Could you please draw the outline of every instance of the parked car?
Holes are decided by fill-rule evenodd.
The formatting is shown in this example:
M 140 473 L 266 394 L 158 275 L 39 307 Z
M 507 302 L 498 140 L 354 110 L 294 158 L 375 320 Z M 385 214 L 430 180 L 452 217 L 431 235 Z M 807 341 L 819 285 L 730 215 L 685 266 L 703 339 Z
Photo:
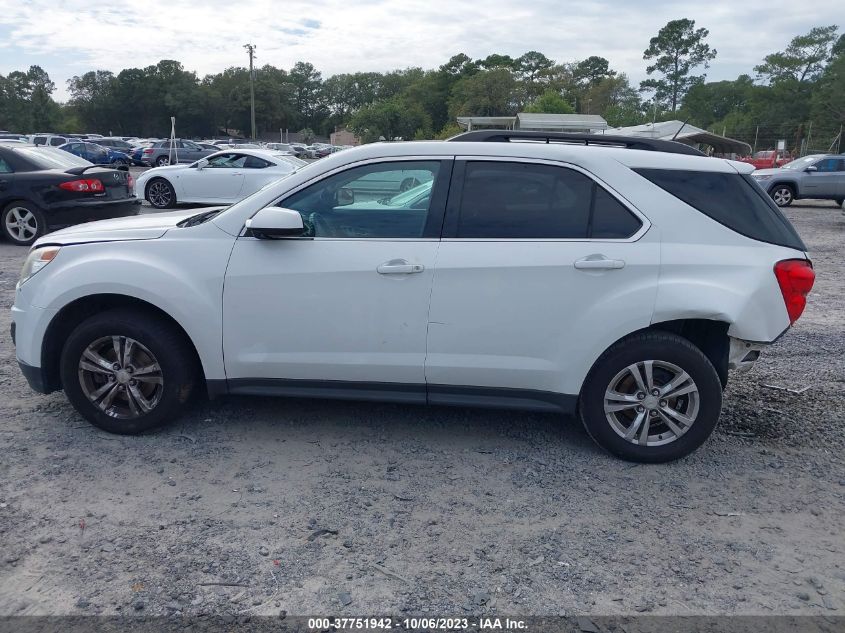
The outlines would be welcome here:
M 266 143 L 264 147 L 267 149 L 282 153 L 287 153 L 292 155 L 296 154 L 290 144 L 282 143 Z
M 264 150 L 243 149 L 221 150 L 189 165 L 162 166 L 148 170 L 139 176 L 136 183 L 136 196 L 144 198 L 154 207 L 161 209 L 174 207 L 177 203 L 210 204 L 229 204 L 248 196 L 270 183 L 289 175 L 300 166 L 292 161 L 305 164 L 294 157 Z
M 220 148 L 214 144 L 213 143 L 201 142 L 199 142 L 195 143 L 201 147 L 201 148 L 210 150 L 215 152 L 220 150 Z
M 115 137 L 109 138 L 104 137 L 91 142 L 93 142 L 103 147 L 108 147 L 127 154 L 133 149 L 133 145 L 124 139 Z
M 192 141 L 179 139 L 173 141 L 169 140 L 156 141 L 152 146 L 142 149 L 142 159 L 145 164 L 159 167 L 169 165 L 176 162 L 181 163 L 192 163 L 200 159 L 211 155 L 215 150 L 203 148 Z
M 740 158 L 741 161 L 751 164 L 757 169 L 762 169 L 780 167 L 793 160 L 791 153 L 783 150 L 765 150 L 756 152 L 752 157 Z
M 777 205 L 781 207 L 789 206 L 794 200 L 807 198 L 835 200 L 841 206 L 845 200 L 845 155 L 809 155 L 786 164 L 776 169 L 762 169 L 754 171 L 752 176 L 769 194 Z
M 128 166 L 132 160 L 126 153 L 92 143 L 79 141 L 74 141 L 60 146 L 58 149 L 63 150 L 80 157 L 94 164 L 109 165 L 116 167 Z
M 195 388 L 209 393 L 376 399 L 396 402 L 510 407 L 578 413 L 593 439 L 624 459 L 655 463 L 683 457 L 701 445 L 716 427 L 729 368 L 746 369 L 800 317 L 815 276 L 800 236 L 750 177 L 751 166 L 705 156 L 687 145 L 651 139 L 505 131 L 475 131 L 445 141 L 372 144 L 339 153 L 305 167 L 227 208 L 148 215 L 61 231 L 37 241 L 24 267 L 12 311 L 17 360 L 32 388 L 47 393 L 61 388 L 80 414 L 105 431 L 136 434 L 176 419 Z M 425 172 L 432 183 L 426 204 L 390 208 L 377 202 L 359 206 L 351 193 L 364 177 L 401 183 L 409 173 Z M 502 142 L 529 139 L 561 142 Z
M 131 175 L 126 172 L 93 165 L 84 159 L 54 148 L 12 144 L 0 144 L 0 232 L 11 242 L 21 245 L 29 245 L 50 229 L 95 220 L 120 217 L 137 214 L 141 203 L 133 194 L 134 184 Z
M 29 137 L 29 141 L 36 146 L 58 147 L 67 143 L 71 140 L 74 138 L 69 136 L 64 136 L 41 134 L 36 134 Z

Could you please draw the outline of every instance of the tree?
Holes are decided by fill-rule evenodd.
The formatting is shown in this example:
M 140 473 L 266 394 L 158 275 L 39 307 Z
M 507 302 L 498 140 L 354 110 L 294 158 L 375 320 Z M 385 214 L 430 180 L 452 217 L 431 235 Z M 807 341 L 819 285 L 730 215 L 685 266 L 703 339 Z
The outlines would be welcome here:
M 697 84 L 691 87 L 685 96 L 682 108 L 683 118 L 702 128 L 708 128 L 711 124 L 724 118 L 732 112 L 749 112 L 752 93 L 754 86 L 752 78 L 747 75 L 742 75 L 733 81 L 723 81 Z
M 409 139 L 417 137 L 431 138 L 431 121 L 427 114 L 418 104 L 408 103 L 398 97 L 360 109 L 351 119 L 349 128 L 366 142 L 376 141 L 382 139 L 386 140 Z
M 640 83 L 640 90 L 654 92 L 654 100 L 659 104 L 668 106 L 673 114 L 690 87 L 704 80 L 704 75 L 695 76 L 691 75 L 692 70 L 700 66 L 706 69 L 718 53 L 703 41 L 710 34 L 706 28 L 695 29 L 695 21 L 687 19 L 669 21 L 650 41 L 649 46 L 644 52 L 643 59 L 655 61 L 646 68 L 649 75 L 657 72 L 663 76 L 659 79 L 648 79 Z
M 548 77 L 549 71 L 555 66 L 555 62 L 539 52 L 530 50 L 515 60 L 515 69 L 518 75 L 522 79 L 526 94 L 529 98 L 539 94 L 544 90 L 541 84 L 541 80 Z
M 534 113 L 570 114 L 574 112 L 574 108 L 558 93 L 553 90 L 547 90 L 527 106 L 525 107 L 524 111 Z
M 591 56 L 586 59 L 576 63 L 573 69 L 573 76 L 576 82 L 590 86 L 595 84 L 605 78 L 614 76 L 616 72 L 610 69 L 608 59 L 598 56 Z
M 800 82 L 816 80 L 824 68 L 824 64 L 828 59 L 835 41 L 838 28 L 835 24 L 824 27 L 815 27 L 806 34 L 794 37 L 784 51 L 770 54 L 764 58 L 764 63 L 754 67 L 760 78 L 772 83 L 793 80 Z M 840 37 L 840 41 L 836 43 L 836 47 L 845 47 Z
M 516 102 L 513 97 L 517 92 L 516 80 L 511 72 L 503 67 L 488 71 L 482 71 L 461 80 L 454 85 L 449 101 L 451 119 L 460 116 L 510 116 L 516 113 Z
M 517 67 L 514 59 L 508 55 L 492 54 L 482 60 L 478 60 L 474 63 L 480 68 L 486 70 L 490 70 L 496 68 L 505 68 L 513 70 Z

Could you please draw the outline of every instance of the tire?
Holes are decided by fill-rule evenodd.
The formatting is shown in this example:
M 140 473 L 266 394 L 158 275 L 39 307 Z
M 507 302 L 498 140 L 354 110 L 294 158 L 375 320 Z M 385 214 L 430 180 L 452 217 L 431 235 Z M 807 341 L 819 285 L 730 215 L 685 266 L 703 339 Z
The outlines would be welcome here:
M 96 427 L 111 433 L 130 435 L 153 429 L 178 418 L 189 399 L 199 374 L 195 355 L 182 333 L 174 326 L 161 319 L 126 309 L 115 309 L 90 317 L 75 328 L 66 341 L 60 359 L 60 375 L 65 393 L 76 410 Z M 125 355 L 129 349 L 129 357 L 118 360 L 116 346 Z
M 146 186 L 145 196 L 146 200 L 155 208 L 160 209 L 173 208 L 177 202 L 175 190 L 170 182 L 163 178 L 155 178 Z
M 795 192 L 792 186 L 785 184 L 775 185 L 770 191 L 770 196 L 778 207 L 786 207 L 792 204 L 795 198 Z
M 633 335 L 613 345 L 596 361 L 583 386 L 579 402 L 579 412 L 586 430 L 596 443 L 608 451 L 625 460 L 644 463 L 660 463 L 676 460 L 689 454 L 705 442 L 717 425 L 722 404 L 722 387 L 717 372 L 707 357 L 687 339 L 672 333 L 651 331 Z M 667 398 L 648 393 L 647 362 L 652 362 L 652 388 L 660 389 L 674 383 Z M 636 367 L 646 390 L 642 391 L 634 379 L 630 367 Z M 612 387 L 618 397 L 605 400 Z M 692 419 L 686 426 L 676 416 Z M 607 411 L 608 407 L 618 406 L 618 411 Z M 662 412 L 672 410 L 671 416 Z M 680 392 L 676 397 L 670 395 L 675 392 Z
M 169 156 L 166 156 L 162 155 L 157 158 L 154 162 L 154 163 L 156 167 L 169 166 L 170 164 Z
M 118 168 L 116 167 L 128 166 L 128 164 L 125 160 L 121 159 L 116 159 L 112 164 L 113 167 Z
M 16 245 L 28 246 L 34 243 L 39 237 L 45 233 L 47 228 L 45 216 L 41 210 L 32 203 L 21 201 L 16 201 L 5 206 L 0 217 L 0 230 L 6 238 Z

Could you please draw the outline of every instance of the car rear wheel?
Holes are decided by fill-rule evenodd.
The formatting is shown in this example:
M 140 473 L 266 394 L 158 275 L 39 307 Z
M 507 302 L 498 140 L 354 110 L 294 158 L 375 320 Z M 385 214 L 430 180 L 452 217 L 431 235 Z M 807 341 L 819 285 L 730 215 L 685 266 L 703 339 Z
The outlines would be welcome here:
M 178 417 L 190 397 L 197 376 L 195 356 L 181 333 L 171 324 L 133 311 L 118 309 L 93 316 L 76 327 L 66 341 L 60 360 L 60 372 L 63 387 L 68 398 L 79 413 L 97 427 L 109 432 L 121 434 L 135 434 L 157 427 Z
M 128 164 L 125 160 L 121 159 L 116 159 L 112 164 L 112 166 L 117 167 L 128 166 Z
M 176 195 L 173 186 L 166 180 L 162 178 L 156 178 L 151 181 L 147 187 L 145 196 L 148 202 L 154 207 L 160 209 L 171 208 L 175 206 L 176 202 Z
M 31 244 L 46 231 L 46 220 L 41 210 L 31 203 L 23 202 L 13 202 L 4 208 L 0 228 L 7 239 L 18 245 L 27 246 Z
M 669 332 L 644 332 L 624 339 L 607 350 L 595 364 L 585 382 L 579 404 L 581 418 L 589 434 L 600 446 L 624 459 L 637 462 L 667 462 L 686 456 L 697 448 L 710 436 L 719 420 L 723 390 L 717 372 L 706 356 L 688 340 Z
M 166 166 L 170 165 L 170 161 L 168 156 L 159 156 L 155 161 L 155 165 L 159 167 Z
M 785 207 L 790 205 L 794 200 L 794 190 L 788 185 L 777 185 L 770 192 L 771 197 L 778 207 Z

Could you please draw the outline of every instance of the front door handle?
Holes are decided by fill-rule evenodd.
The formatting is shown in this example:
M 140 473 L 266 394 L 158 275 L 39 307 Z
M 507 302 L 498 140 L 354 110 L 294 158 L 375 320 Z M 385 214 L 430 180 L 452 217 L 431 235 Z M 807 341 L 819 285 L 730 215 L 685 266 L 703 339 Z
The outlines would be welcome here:
M 607 270 L 620 269 L 624 268 L 625 264 L 624 260 L 610 259 L 601 254 L 593 254 L 574 262 L 574 268 L 581 270 Z
M 396 259 L 383 263 L 377 267 L 377 272 L 380 274 L 406 274 L 419 273 L 423 272 L 424 268 L 423 264 L 412 264 L 403 259 Z
M 5 180 L 0 180 L 0 191 L 2 191 L 6 189 L 9 182 L 10 181 L 3 179 Z

